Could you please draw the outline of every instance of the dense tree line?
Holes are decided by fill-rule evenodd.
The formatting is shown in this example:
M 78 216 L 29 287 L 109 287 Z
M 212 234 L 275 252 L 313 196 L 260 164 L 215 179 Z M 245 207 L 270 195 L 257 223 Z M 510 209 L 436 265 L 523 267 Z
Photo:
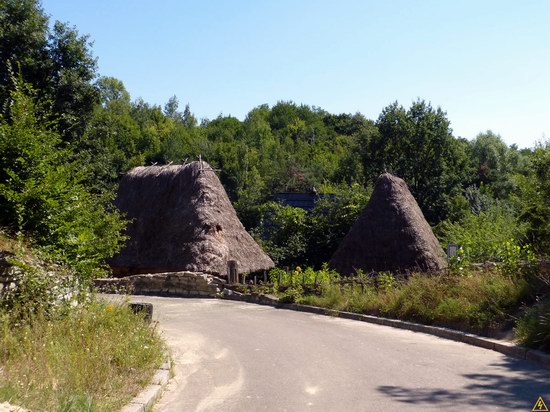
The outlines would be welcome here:
M 0 105 L 2 109 L 0 188 L 0 206 L 3 212 L 1 225 L 14 231 L 28 229 L 30 213 L 16 210 L 42 208 L 23 201 L 21 195 L 35 180 L 30 176 L 16 188 L 14 174 L 23 179 L 10 162 L 27 148 L 30 139 L 43 148 L 39 167 L 62 168 L 64 174 L 79 177 L 62 185 L 76 188 L 87 196 L 99 196 L 106 210 L 111 211 L 108 200 L 123 173 L 137 165 L 180 163 L 201 156 L 221 171 L 220 177 L 245 226 L 255 234 L 278 262 L 288 264 L 303 262 L 318 265 L 329 256 L 367 201 L 370 189 L 379 174 L 387 170 L 405 179 L 430 223 L 440 229 L 442 236 L 453 236 L 453 226 L 488 213 L 506 213 L 517 228 L 514 241 L 531 244 L 538 252 L 547 254 L 550 247 L 550 147 L 547 141 L 530 150 L 507 146 L 499 136 L 490 131 L 481 133 L 471 141 L 454 136 L 445 111 L 422 100 L 415 101 L 408 109 L 396 102 L 384 107 L 375 121 L 358 114 L 331 114 L 319 108 L 282 101 L 272 106 L 262 105 L 252 109 L 243 120 L 228 116 L 198 121 L 187 104 L 182 111 L 175 95 L 162 107 L 131 97 L 120 79 L 99 76 L 88 38 L 69 25 L 57 22 L 50 29 L 48 18 L 37 0 L 4 0 L 0 6 Z M 311 192 L 335 195 L 323 199 L 312 213 L 308 214 L 271 203 L 275 192 Z M 53 202 L 60 195 L 36 193 L 36 202 Z M 33 236 L 47 217 L 34 217 Z M 17 147 L 16 128 L 29 136 Z M 36 120 L 26 123 L 21 118 L 21 109 Z M 266 232 L 265 219 L 278 223 Z M 28 159 L 38 156 L 33 145 Z M 34 167 L 30 161 L 22 167 Z

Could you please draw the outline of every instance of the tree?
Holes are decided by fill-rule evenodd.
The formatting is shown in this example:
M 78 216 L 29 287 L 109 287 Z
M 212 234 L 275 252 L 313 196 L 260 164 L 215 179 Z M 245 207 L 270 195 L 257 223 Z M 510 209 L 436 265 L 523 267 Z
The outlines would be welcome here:
M 336 115 L 332 114 L 326 114 L 323 119 L 326 126 L 332 128 L 337 134 L 342 135 L 352 136 L 360 134 L 363 130 L 371 125 L 373 121 L 367 120 L 360 112 L 353 115 L 349 114 L 340 114 Z
M 520 220 L 527 222 L 529 226 L 528 231 L 528 238 L 533 244 L 536 249 L 541 255 L 550 256 L 550 141 L 542 142 L 535 148 L 531 161 L 531 167 L 528 176 L 518 176 L 519 189 L 517 197 L 518 197 L 519 207 L 521 211 Z
M 261 217 L 259 225 L 253 232 L 256 238 L 276 264 L 280 266 L 291 265 L 297 262 L 305 263 L 305 257 L 307 246 L 306 231 L 307 233 L 307 215 L 305 210 L 288 206 L 284 206 L 275 202 L 268 202 L 261 206 L 259 211 Z
M 128 105 L 130 105 L 130 95 L 126 89 L 122 81 L 113 77 L 102 76 L 96 81 L 96 86 L 98 89 L 100 97 L 100 101 L 103 106 L 107 107 L 111 104 L 117 102 Z
M 484 133 L 478 134 L 476 138 L 472 141 L 470 151 L 470 157 L 475 173 L 474 184 L 479 187 L 481 185 L 488 187 L 496 198 L 504 198 L 511 190 L 510 172 L 508 161 L 508 148 L 499 135 L 495 134 L 489 130 Z
M 448 213 L 450 197 L 460 190 L 459 184 L 463 179 L 466 169 L 466 158 L 458 141 L 453 138 L 449 120 L 441 108 L 433 109 L 430 104 L 418 99 L 407 111 L 396 102 L 384 108 L 376 123 L 377 129 L 368 130 L 362 138 L 364 144 L 363 159 L 365 170 L 370 181 L 374 182 L 378 175 L 386 171 L 396 174 L 405 180 L 419 204 L 428 221 L 433 224 L 445 219 Z
M 110 77 L 101 77 L 96 84 L 101 97 L 101 104 L 96 105 L 91 119 L 86 130 L 84 137 L 79 145 L 79 157 L 88 163 L 93 175 L 93 180 L 88 184 L 103 192 L 113 190 L 117 183 L 121 173 L 125 172 L 131 167 L 141 164 L 143 160 L 137 149 L 137 143 L 140 137 L 140 128 L 132 116 L 132 107 L 129 94 L 120 80 Z
M 50 88 L 51 97 L 54 103 L 53 107 L 55 116 L 59 116 L 59 122 L 60 130 L 66 141 L 76 142 L 83 134 L 87 123 L 91 118 L 95 105 L 99 103 L 99 92 L 93 81 L 97 75 L 97 59 L 92 56 L 90 48 L 89 36 L 80 36 L 75 26 L 71 27 L 67 24 L 56 21 L 49 37 L 49 50 L 53 68 L 52 77 Z
M 335 185 L 326 185 L 321 189 L 324 195 L 316 204 L 315 208 L 308 216 L 308 226 L 307 237 L 308 243 L 306 256 L 309 264 L 319 267 L 330 259 L 367 204 L 373 190 L 356 183 L 351 185 L 344 184 Z
M 140 98 L 132 104 L 130 115 L 137 125 L 139 129 L 139 133 L 136 140 L 136 150 L 141 159 L 141 163 L 154 161 L 155 162 L 159 161 L 158 156 L 160 152 L 163 139 L 170 133 L 174 126 L 174 122 L 163 114 L 161 107 L 157 105 L 151 105 L 147 103 Z
M 164 114 L 169 118 L 175 121 L 182 121 L 182 113 L 178 111 L 179 103 L 178 98 L 174 95 L 173 95 L 164 106 Z
M 48 18 L 36 0 L 3 0 L 0 4 L 0 104 L 10 98 L 10 91 L 12 86 L 11 75 L 15 72 L 21 71 L 24 75 L 24 79 L 32 84 L 39 90 L 45 90 L 48 83 L 52 62 L 49 56 L 48 47 Z
M 121 232 L 125 223 L 109 202 L 109 197 L 95 195 L 83 185 L 88 176 L 88 169 L 78 161 L 70 147 L 64 144 L 53 123 L 47 119 L 51 116 L 46 107 L 37 107 L 36 94 L 29 85 L 17 78 L 8 105 L 9 115 L 0 117 L 0 225 L 24 236 L 46 251 L 56 260 L 70 265 L 75 268 L 83 280 L 98 275 L 104 259 L 113 255 L 121 246 L 123 239 Z
M 93 109 L 99 100 L 99 93 L 93 82 L 96 76 L 97 64 L 90 50 L 91 45 L 88 36 L 80 36 L 76 28 L 56 21 L 51 31 L 49 28 L 49 20 L 38 0 L 4 0 L 0 5 L 0 106 L 10 97 L 11 86 L 10 77 L 14 73 L 20 73 L 24 81 L 32 85 L 37 92 L 37 98 L 51 101 L 53 105 L 52 117 L 57 119 L 57 126 L 65 141 L 76 142 L 82 135 L 86 125 L 92 115 Z
M 197 124 L 197 120 L 193 113 L 191 112 L 190 105 L 186 104 L 185 108 L 183 113 L 182 120 L 183 123 L 186 127 L 191 128 L 195 127 Z
M 183 124 L 186 128 L 194 128 L 197 124 L 197 120 L 191 111 L 189 103 L 185 106 L 183 114 L 178 111 L 179 101 L 175 95 L 173 95 L 164 106 L 164 114 L 175 122 Z

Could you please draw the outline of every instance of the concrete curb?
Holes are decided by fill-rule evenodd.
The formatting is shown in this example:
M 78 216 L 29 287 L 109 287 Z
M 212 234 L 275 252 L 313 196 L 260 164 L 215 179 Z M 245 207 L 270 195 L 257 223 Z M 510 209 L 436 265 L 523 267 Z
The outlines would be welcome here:
M 276 308 L 310 313 L 360 321 L 380 325 L 409 330 L 416 332 L 426 333 L 443 338 L 499 352 L 506 355 L 519 359 L 532 361 L 537 363 L 543 367 L 550 370 L 550 355 L 540 351 L 526 348 L 512 343 L 484 337 L 447 328 L 426 325 L 405 321 L 368 315 L 347 312 L 313 306 L 297 304 L 281 304 L 275 297 L 267 296 L 253 296 L 234 293 L 221 298 L 225 299 L 272 306 Z
M 119 412 L 145 412 L 150 409 L 153 405 L 160 397 L 163 391 L 170 379 L 170 368 L 169 361 L 166 361 L 156 372 L 150 384 L 146 387 L 124 407 Z

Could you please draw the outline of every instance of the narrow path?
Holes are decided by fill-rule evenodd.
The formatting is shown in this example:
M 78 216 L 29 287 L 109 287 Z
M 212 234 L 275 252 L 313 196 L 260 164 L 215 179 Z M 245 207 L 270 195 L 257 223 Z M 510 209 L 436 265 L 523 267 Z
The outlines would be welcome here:
M 143 297 L 135 297 L 134 301 L 153 302 L 156 318 L 173 353 L 176 376 L 157 405 L 155 411 L 316 411 L 479 410 L 530 410 L 540 395 L 550 404 L 550 372 L 526 361 L 517 360 L 495 352 L 419 333 L 348 320 L 278 309 L 250 304 L 217 300 Z

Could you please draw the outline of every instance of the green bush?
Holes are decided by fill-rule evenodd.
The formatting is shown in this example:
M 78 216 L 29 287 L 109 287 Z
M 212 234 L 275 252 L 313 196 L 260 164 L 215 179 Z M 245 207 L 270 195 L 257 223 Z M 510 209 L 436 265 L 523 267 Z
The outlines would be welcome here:
M 521 343 L 529 347 L 535 348 L 550 352 L 550 302 L 538 305 L 531 308 L 518 320 L 515 331 L 518 339 Z
M 318 268 L 334 253 L 361 213 L 368 202 L 372 189 L 355 183 L 350 185 L 345 184 L 333 185 L 326 184 L 321 187 L 321 191 L 326 196 L 318 200 L 314 209 L 307 216 L 307 263 Z
M 84 184 L 88 176 L 87 167 L 79 161 L 79 154 L 72 151 L 71 147 L 64 145 L 52 122 L 48 121 L 47 107 L 37 105 L 32 88 L 15 78 L 15 88 L 11 95 L 6 114 L 0 117 L 0 225 L 23 236 L 33 242 L 55 260 L 69 265 L 76 269 L 82 281 L 100 275 L 103 260 L 113 255 L 120 247 L 124 239 L 121 233 L 125 223 L 119 214 L 110 205 L 110 196 L 93 193 Z
M 306 217 L 306 211 L 302 209 L 282 205 L 275 202 L 268 202 L 260 207 L 260 225 L 254 230 L 254 234 L 265 250 L 277 265 L 283 266 L 290 265 L 296 261 L 303 261 L 306 251 L 307 246 L 306 237 L 307 226 Z
M 333 254 L 344 237 L 348 232 L 368 201 L 371 190 L 358 184 L 342 184 L 338 185 L 324 185 L 321 189 L 326 196 L 318 199 L 315 208 L 308 212 L 302 209 L 284 205 L 274 202 L 268 202 L 259 207 L 260 223 L 253 231 L 254 235 L 277 265 L 282 266 L 292 266 L 299 263 L 317 268 L 321 268 L 324 261 Z
M 532 157 L 528 175 L 526 176 L 517 176 L 518 188 L 516 199 L 518 208 L 521 212 L 520 217 L 527 225 L 527 234 L 532 243 L 537 254 L 541 255 L 550 256 L 550 139 L 540 143 L 535 149 Z
M 518 221 L 513 211 L 505 206 L 494 205 L 485 211 L 478 212 L 478 214 L 471 212 L 465 215 L 461 221 L 457 222 L 444 221 L 435 229 L 440 241 L 444 246 L 451 243 L 458 244 L 461 248 L 457 261 L 462 265 L 475 262 L 492 261 L 502 261 L 502 249 L 507 243 L 515 246 L 519 245 L 518 239 L 524 239 L 526 225 Z

